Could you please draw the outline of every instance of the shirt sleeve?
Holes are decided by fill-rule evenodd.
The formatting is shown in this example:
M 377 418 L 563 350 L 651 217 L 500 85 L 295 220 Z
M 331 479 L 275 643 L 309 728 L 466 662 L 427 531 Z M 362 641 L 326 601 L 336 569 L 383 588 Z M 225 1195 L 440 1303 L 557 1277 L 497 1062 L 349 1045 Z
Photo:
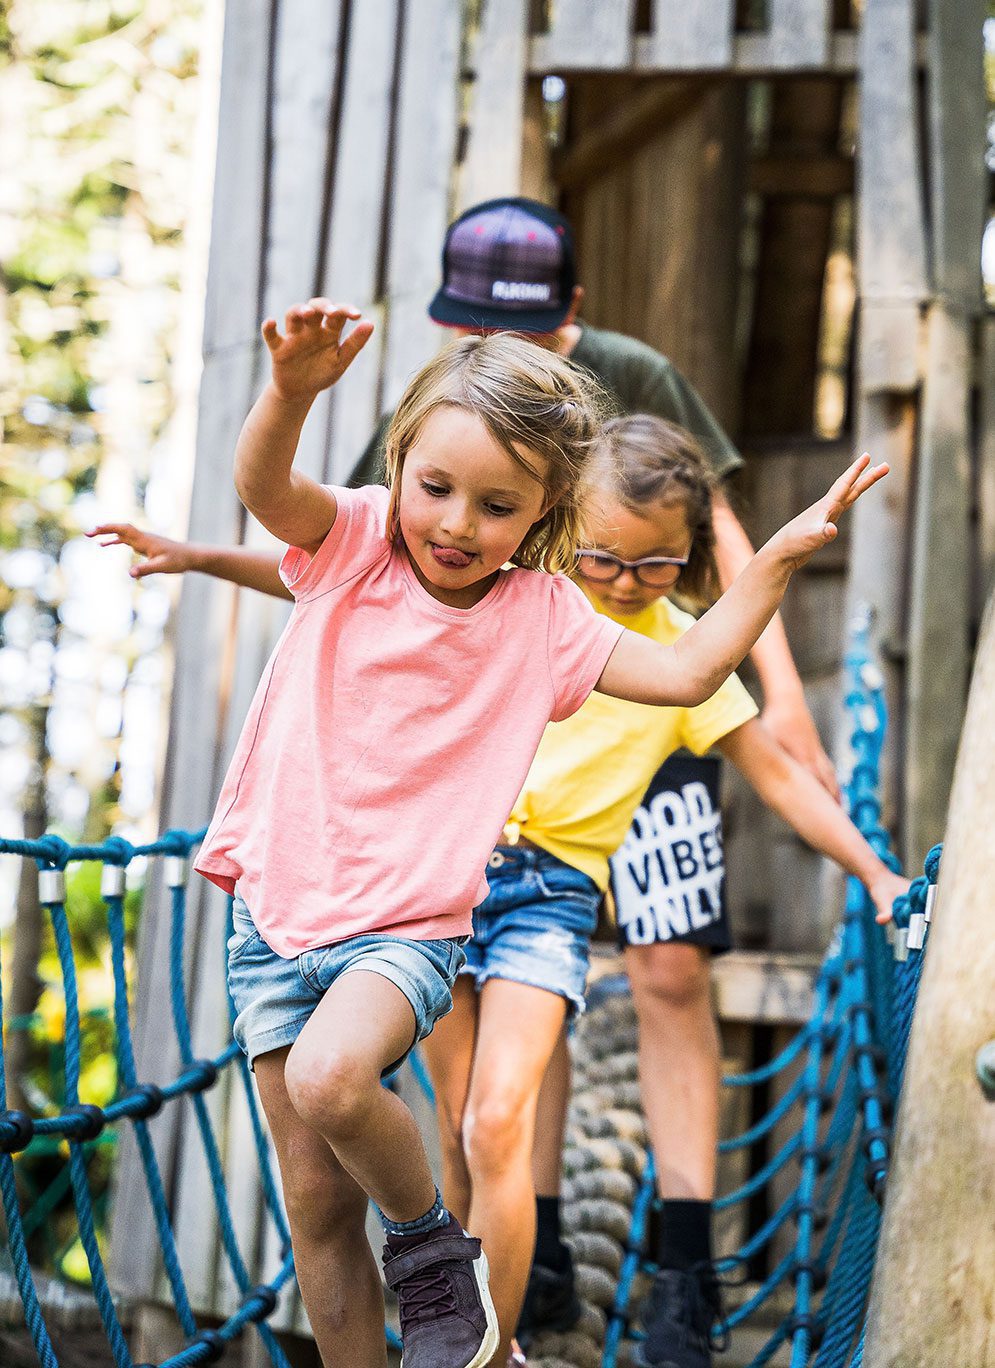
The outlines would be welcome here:
M 281 578 L 297 602 L 303 602 L 337 587 L 389 553 L 390 545 L 386 535 L 386 521 L 389 493 L 384 487 L 370 487 L 354 490 L 335 486 L 330 488 L 335 496 L 337 508 L 335 522 L 312 557 L 302 548 L 289 546 L 282 557 L 279 571 Z
M 723 480 L 744 464 L 741 455 L 692 385 L 673 364 L 661 358 L 661 364 L 647 380 L 641 399 L 642 406 L 647 411 L 677 423 L 695 435 L 701 443 L 717 476 Z
M 561 721 L 573 714 L 585 701 L 598 681 L 624 629 L 621 625 L 596 612 L 579 588 L 563 575 L 551 575 L 550 580 L 550 609 L 548 633 L 548 660 L 554 700 L 553 721 Z
M 697 755 L 703 755 L 720 739 L 758 715 L 758 708 L 737 675 L 730 675 L 712 696 L 697 707 L 683 709 L 682 742 Z

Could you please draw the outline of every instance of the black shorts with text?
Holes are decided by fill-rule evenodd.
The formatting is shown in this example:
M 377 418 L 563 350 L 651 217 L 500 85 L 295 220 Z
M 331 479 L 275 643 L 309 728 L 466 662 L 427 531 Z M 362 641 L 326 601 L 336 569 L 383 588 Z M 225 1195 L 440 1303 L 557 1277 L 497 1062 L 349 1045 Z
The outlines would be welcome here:
M 696 757 L 685 751 L 669 758 L 658 771 L 636 813 L 626 839 L 611 862 L 611 883 L 615 906 L 619 944 L 623 947 L 672 942 L 706 946 L 719 954 L 732 947 L 724 895 L 725 873 L 719 793 L 720 761 L 714 756 Z

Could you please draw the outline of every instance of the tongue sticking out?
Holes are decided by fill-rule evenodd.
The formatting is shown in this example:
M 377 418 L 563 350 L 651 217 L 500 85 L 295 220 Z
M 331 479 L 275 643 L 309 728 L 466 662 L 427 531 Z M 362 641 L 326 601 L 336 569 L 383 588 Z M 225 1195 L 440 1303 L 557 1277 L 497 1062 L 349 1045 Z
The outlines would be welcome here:
M 471 563 L 473 556 L 455 548 L 432 547 L 434 556 L 441 564 L 450 568 L 465 568 Z

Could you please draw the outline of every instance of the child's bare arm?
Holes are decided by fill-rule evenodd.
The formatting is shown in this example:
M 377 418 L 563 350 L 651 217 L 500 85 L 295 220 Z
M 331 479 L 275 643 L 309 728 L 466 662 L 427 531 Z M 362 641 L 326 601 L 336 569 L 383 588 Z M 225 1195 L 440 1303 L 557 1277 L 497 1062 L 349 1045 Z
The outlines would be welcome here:
M 762 547 L 716 604 L 675 643 L 666 647 L 632 631 L 623 633 L 598 682 L 597 689 L 609 695 L 656 705 L 696 706 L 710 697 L 746 656 L 778 608 L 792 573 L 837 535 L 836 519 L 888 471 L 887 465 L 872 467 L 864 454 L 838 479 L 824 498 L 787 524 Z
M 752 719 L 731 732 L 718 743 L 719 749 L 741 772 L 767 806 L 780 815 L 810 846 L 826 855 L 865 884 L 877 908 L 877 921 L 882 922 L 891 918 L 894 899 L 909 888 L 909 881 L 888 868 L 876 854 L 835 800 L 810 772 L 791 756 L 759 719 Z
M 273 596 L 291 600 L 293 596 L 279 577 L 279 557 L 239 547 L 226 547 L 178 541 L 141 530 L 133 525 L 126 524 L 100 524 L 86 535 L 106 537 L 102 546 L 128 545 L 141 559 L 130 567 L 129 574 L 136 580 L 155 573 L 181 573 L 196 571 Z
M 332 491 L 292 468 L 303 423 L 318 392 L 337 382 L 370 336 L 374 324 L 361 318 L 357 309 L 318 298 L 288 310 L 282 336 L 274 319 L 266 319 L 261 330 L 271 357 L 272 377 L 245 421 L 236 447 L 235 486 L 246 508 L 280 540 L 314 553 L 334 523 L 337 505 Z M 342 330 L 351 319 L 356 325 L 344 339 Z

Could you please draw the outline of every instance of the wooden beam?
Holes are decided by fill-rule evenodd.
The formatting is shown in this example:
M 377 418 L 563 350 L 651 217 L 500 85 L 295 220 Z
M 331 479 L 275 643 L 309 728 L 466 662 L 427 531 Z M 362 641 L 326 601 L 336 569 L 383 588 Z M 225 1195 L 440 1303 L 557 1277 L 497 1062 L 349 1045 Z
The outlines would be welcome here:
M 528 0 L 487 0 L 474 40 L 470 62 L 473 79 L 470 86 L 464 158 L 458 168 L 457 210 L 461 211 L 488 198 L 520 194 L 526 75 Z
M 860 38 L 861 112 L 857 197 L 857 254 L 859 309 L 855 408 L 857 447 L 889 462 L 893 470 L 882 487 L 853 510 L 846 622 L 864 605 L 874 614 L 873 642 L 882 661 L 891 722 L 882 763 L 882 793 L 886 825 L 893 827 L 898 818 L 908 564 L 907 534 L 916 426 L 915 393 L 920 373 L 920 312 L 927 293 L 924 202 L 918 116 L 915 0 L 880 0 L 865 8 Z M 843 755 L 850 743 L 841 729 L 836 750 Z
M 328 430 L 328 447 L 323 479 L 333 483 L 345 481 L 366 447 L 379 419 L 384 335 L 380 272 L 384 251 L 385 209 L 389 181 L 388 154 L 396 84 L 398 0 L 381 0 L 375 5 L 351 5 L 344 88 L 336 140 L 330 214 L 328 218 L 321 293 L 333 299 L 348 299 L 373 318 L 378 326 L 356 364 L 350 368 L 347 385 L 326 391 L 324 417 Z
M 602 0 L 557 0 L 549 33 L 533 40 L 533 49 L 546 70 L 623 70 L 631 66 L 635 0 L 612 0 L 609 4 Z
M 406 7 L 399 81 L 393 184 L 390 204 L 387 276 L 387 309 L 383 401 L 384 409 L 395 407 L 409 379 L 439 345 L 439 333 L 427 316 L 427 305 L 439 283 L 441 248 L 451 212 L 452 175 L 456 149 L 459 66 L 462 40 L 461 8 L 447 0 L 410 0 Z
M 648 56 L 659 67 L 678 71 L 728 68 L 733 57 L 733 33 L 735 25 L 735 8 L 733 0 L 652 0 L 652 32 L 648 41 Z
M 853 193 L 855 181 L 855 166 L 852 158 L 838 154 L 794 155 L 786 154 L 761 156 L 751 162 L 748 174 L 748 190 L 765 198 L 832 199 Z
M 910 593 L 905 848 L 910 864 L 917 863 L 943 827 L 967 686 L 971 596 L 971 383 L 973 367 L 973 323 L 981 304 L 981 246 L 984 218 L 986 173 L 977 142 L 985 111 L 982 28 L 986 7 L 978 0 L 956 8 L 934 2 L 930 7 L 931 55 L 927 121 L 930 133 L 929 189 L 934 302 L 929 309 Z
M 732 57 L 730 61 L 703 60 L 693 70 L 703 73 L 720 72 L 742 78 L 782 76 L 789 70 L 778 65 L 778 50 L 769 32 L 736 33 L 732 40 Z M 828 58 L 820 70 L 827 75 L 850 77 L 857 75 L 861 67 L 858 54 L 859 36 L 856 32 L 836 32 L 830 35 Z M 658 58 L 650 35 L 640 34 L 635 37 L 633 60 L 622 68 L 634 74 L 646 75 L 689 74 L 692 69 L 685 66 L 677 67 Z M 528 67 L 530 75 L 563 74 L 590 69 L 561 59 L 549 48 L 546 36 L 538 36 L 531 39 Z M 928 62 L 925 36 L 918 36 L 914 49 L 917 68 L 924 68 Z M 812 75 L 814 69 L 806 63 L 794 68 Z
M 992 1302 L 995 1290 L 995 1105 L 985 1100 L 975 1073 L 976 1052 L 995 1035 L 995 937 L 992 933 L 991 898 L 995 876 L 995 704 L 995 603 L 990 601 L 979 644 L 957 767 L 938 891 L 909 1051 L 871 1301 L 864 1363 L 867 1368 L 934 1368 L 940 1364 L 995 1368 L 995 1339 L 992 1334 Z
M 733 952 L 713 961 L 712 980 L 716 1011 L 720 1020 L 783 1025 L 802 1024 L 811 1018 L 814 985 L 822 956 L 801 954 L 761 954 L 746 952 Z
M 943 831 L 967 689 L 971 575 L 969 518 L 971 503 L 970 419 L 971 320 L 938 300 L 929 309 L 926 377 L 924 383 L 912 550 L 907 686 L 904 847 L 907 868 L 916 868 Z
M 681 119 L 699 104 L 705 92 L 714 82 L 710 80 L 698 81 L 674 80 L 641 90 L 593 127 L 586 129 L 553 160 L 553 174 L 558 185 L 565 190 L 572 190 L 602 175 L 663 130 Z
M 989 311 L 982 320 L 978 378 L 979 412 L 979 432 L 976 483 L 978 511 L 978 524 L 974 602 L 975 608 L 974 619 L 980 617 L 979 609 L 995 589 L 995 312 Z
M 770 0 L 769 34 L 771 51 L 769 59 L 773 69 L 791 70 L 824 69 L 829 59 L 833 5 L 832 0 Z
M 253 396 L 260 346 L 257 329 L 261 292 L 272 24 L 272 5 L 251 0 L 230 0 L 225 11 L 212 228 L 204 325 L 205 362 L 200 390 L 196 461 L 189 534 L 194 541 L 238 542 L 242 513 L 230 477 L 235 439 Z M 209 818 L 217 793 L 219 752 L 229 680 L 233 597 L 230 588 L 204 576 L 190 576 L 183 585 L 176 628 L 176 661 L 161 811 L 163 827 L 193 828 Z M 135 1053 L 139 1079 L 164 1083 L 176 1075 L 179 1054 L 168 1018 L 170 915 L 157 869 L 146 895 L 139 939 L 140 970 L 135 1015 Z M 137 1298 L 154 1296 L 159 1262 L 158 1238 L 148 1215 L 148 1198 L 132 1136 L 125 1134 L 113 1203 L 112 1264 L 115 1286 Z M 170 1173 L 180 1134 L 180 1108 L 172 1107 L 149 1127 L 165 1174 Z M 197 923 L 201 904 L 191 898 L 191 921 Z M 221 896 L 211 906 L 216 917 Z

